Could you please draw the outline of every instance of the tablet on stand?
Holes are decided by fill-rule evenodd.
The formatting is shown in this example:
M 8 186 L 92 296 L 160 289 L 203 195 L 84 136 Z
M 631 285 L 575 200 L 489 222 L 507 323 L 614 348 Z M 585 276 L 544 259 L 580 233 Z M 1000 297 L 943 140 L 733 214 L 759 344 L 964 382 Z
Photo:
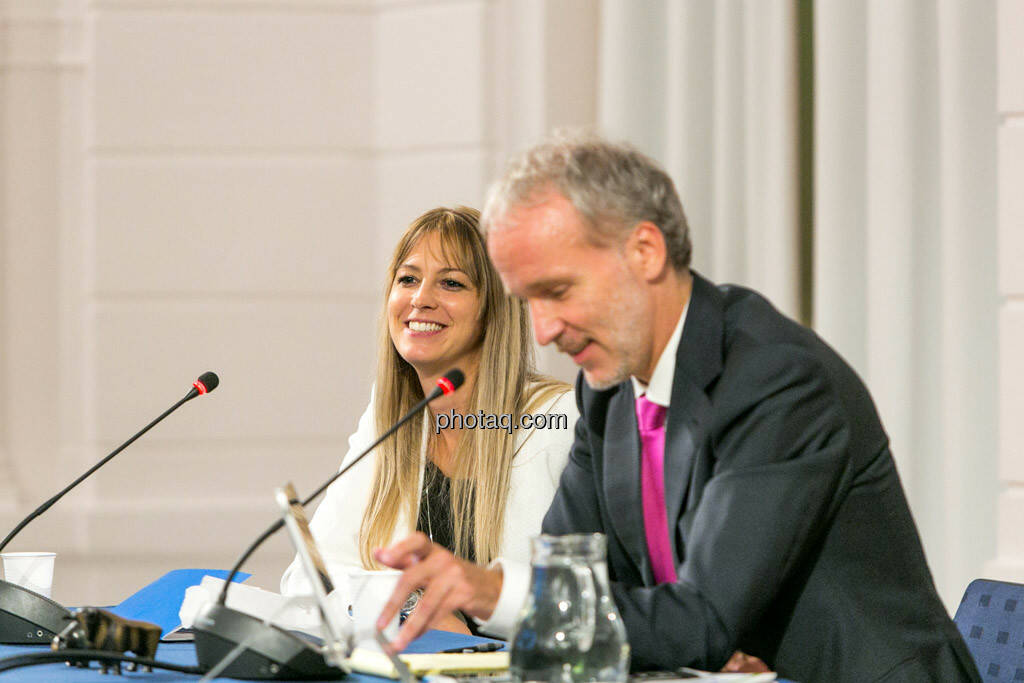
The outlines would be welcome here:
M 335 606 L 329 596 L 335 590 L 332 581 L 310 531 L 306 515 L 293 485 L 289 482 L 284 486 L 275 490 L 275 499 L 282 512 L 283 520 L 288 534 L 296 550 L 302 568 L 308 580 L 321 615 L 324 660 L 332 666 L 346 669 L 345 660 L 351 652 L 352 626 L 348 616 L 340 605 Z

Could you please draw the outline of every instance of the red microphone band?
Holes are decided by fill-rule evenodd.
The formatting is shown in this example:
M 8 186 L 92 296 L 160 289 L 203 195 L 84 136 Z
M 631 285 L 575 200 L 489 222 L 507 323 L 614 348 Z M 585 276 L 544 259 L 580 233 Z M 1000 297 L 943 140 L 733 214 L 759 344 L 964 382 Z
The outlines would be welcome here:
M 198 391 L 200 395 L 206 394 L 208 391 L 206 386 L 198 379 L 193 382 L 193 387 Z
M 455 387 L 452 381 L 446 377 L 442 377 L 437 380 L 437 385 L 441 388 L 444 395 L 447 395 L 455 391 Z

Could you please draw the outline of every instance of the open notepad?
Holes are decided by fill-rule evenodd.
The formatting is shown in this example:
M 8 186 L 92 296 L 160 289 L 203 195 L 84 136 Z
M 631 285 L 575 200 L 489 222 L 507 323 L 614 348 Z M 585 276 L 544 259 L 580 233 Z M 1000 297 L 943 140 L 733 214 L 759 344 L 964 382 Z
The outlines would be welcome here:
M 472 676 L 490 677 L 508 670 L 509 662 L 509 652 L 505 651 L 481 653 L 423 653 L 398 655 L 414 676 L 441 675 L 461 677 Z M 674 672 L 664 672 L 637 674 L 630 677 L 630 683 L 676 683 L 705 681 L 709 683 L 766 683 L 777 679 L 776 672 L 760 673 L 725 673 L 684 669 Z M 394 679 L 399 677 L 387 656 L 379 651 L 357 648 L 347 661 L 353 671 Z

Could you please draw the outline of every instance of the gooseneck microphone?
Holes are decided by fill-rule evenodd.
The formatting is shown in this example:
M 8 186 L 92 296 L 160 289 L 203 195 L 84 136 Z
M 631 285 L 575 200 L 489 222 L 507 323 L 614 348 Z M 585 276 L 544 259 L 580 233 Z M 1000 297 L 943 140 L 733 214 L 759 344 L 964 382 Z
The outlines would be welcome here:
M 392 435 L 409 420 L 421 411 L 427 405 L 438 397 L 452 393 L 464 383 L 464 375 L 459 369 L 453 369 L 437 380 L 436 387 L 376 440 L 347 465 L 332 476 L 302 502 L 303 508 L 314 500 L 332 484 L 387 438 Z M 237 573 L 245 562 L 266 539 L 282 527 L 284 522 L 279 519 L 246 550 L 232 569 L 219 596 L 218 603 L 222 605 L 226 603 L 227 592 Z
M 5 581 L 0 581 L 0 644 L 15 644 L 48 643 L 64 626 L 71 615 L 67 609 L 46 597 L 18 585 Z M 187 401 L 214 390 L 219 384 L 219 377 L 214 372 L 205 372 L 197 379 L 184 397 L 55 495 L 43 503 L 18 524 L 0 543 L 0 550 L 7 546 L 13 538 L 33 520 L 44 513 L 66 494 Z
M 342 677 L 344 673 L 326 663 L 318 651 L 307 642 L 284 630 L 226 606 L 227 593 L 237 572 L 260 545 L 283 526 L 283 519 L 278 519 L 249 546 L 229 573 L 217 601 L 202 609 L 193 623 L 197 658 L 201 671 L 209 671 L 228 655 L 236 658 L 216 675 L 242 679 L 301 680 L 324 680 Z M 438 397 L 450 394 L 462 386 L 466 378 L 459 369 L 453 369 L 437 380 L 436 387 L 348 464 L 327 480 L 300 504 L 306 506 L 374 449 Z

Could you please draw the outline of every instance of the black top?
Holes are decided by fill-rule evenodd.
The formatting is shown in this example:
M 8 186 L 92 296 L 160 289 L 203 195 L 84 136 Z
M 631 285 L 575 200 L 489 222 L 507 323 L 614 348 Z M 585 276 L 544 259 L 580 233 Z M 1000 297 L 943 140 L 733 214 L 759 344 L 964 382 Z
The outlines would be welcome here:
M 428 459 L 425 467 L 423 479 L 423 492 L 421 498 L 417 523 L 417 530 L 428 535 L 434 543 L 441 545 L 454 553 L 455 549 L 454 527 L 451 515 L 451 479 L 442 472 L 433 462 Z M 469 509 L 469 545 L 464 558 L 476 562 L 475 548 L 473 542 L 473 517 L 474 501 L 471 497 Z

